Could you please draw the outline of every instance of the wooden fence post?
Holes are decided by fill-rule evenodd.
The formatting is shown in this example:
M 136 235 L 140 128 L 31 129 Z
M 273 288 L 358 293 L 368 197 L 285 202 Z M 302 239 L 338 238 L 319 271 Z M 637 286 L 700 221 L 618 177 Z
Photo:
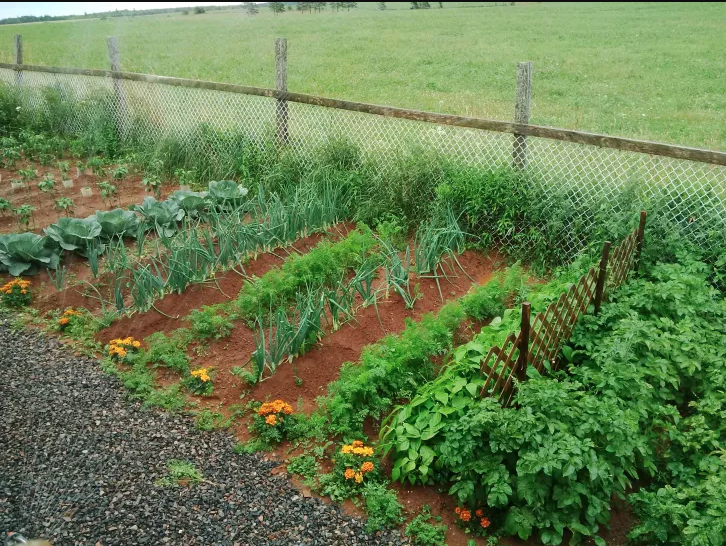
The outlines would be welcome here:
M 275 43 L 275 89 L 280 92 L 287 93 L 287 38 L 276 38 Z M 289 116 L 287 99 L 278 98 L 276 104 L 276 130 L 277 138 L 279 143 L 288 143 L 289 139 L 288 126 L 288 120 Z
M 647 211 L 642 210 L 640 214 L 640 221 L 637 234 L 637 245 L 634 262 L 634 269 L 636 276 L 638 273 L 640 260 L 644 241 L 644 232 L 647 215 Z
M 520 62 L 517 66 L 516 95 L 514 123 L 518 124 L 529 124 L 532 80 L 532 62 Z M 513 145 L 513 164 L 515 169 L 522 170 L 526 167 L 527 161 L 527 136 L 515 133 Z
M 607 268 L 611 246 L 613 244 L 609 241 L 606 241 L 603 248 L 596 285 L 596 289 L 594 305 L 594 314 L 598 314 L 602 302 L 607 272 Z
M 519 349 L 519 353 L 517 361 L 517 378 L 520 382 L 526 380 L 526 372 L 528 361 L 530 330 L 530 322 L 531 306 L 530 302 L 524 302 L 522 305 L 521 330 L 521 335 Z
M 23 64 L 22 34 L 14 34 L 14 64 Z M 16 70 L 16 85 L 19 91 L 22 83 L 22 70 Z
M 113 83 L 114 91 L 117 107 L 116 117 L 117 127 L 121 136 L 125 136 L 129 121 L 128 116 L 128 110 L 122 80 L 113 77 Z M 119 44 L 117 39 L 114 35 L 107 38 L 108 53 L 111 71 L 116 72 L 121 72 Z

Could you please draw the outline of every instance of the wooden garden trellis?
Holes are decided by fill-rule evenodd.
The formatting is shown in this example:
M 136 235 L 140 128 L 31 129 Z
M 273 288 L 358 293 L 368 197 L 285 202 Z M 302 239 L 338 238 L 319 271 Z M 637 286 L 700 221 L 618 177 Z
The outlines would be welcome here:
M 545 363 L 549 364 L 550 369 L 557 370 L 558 357 L 563 341 L 568 340 L 580 316 L 593 304 L 595 315 L 611 292 L 619 287 L 626 281 L 631 270 L 637 271 L 643 244 L 646 211 L 641 211 L 639 226 L 611 251 L 611 242 L 605 242 L 599 267 L 592 267 L 574 284 L 546 309 L 531 318 L 529 302 L 523 303 L 521 329 L 508 335 L 501 347 L 495 346 L 490 349 L 481 365 L 481 374 L 487 376 L 479 396 L 498 396 L 502 406 L 508 406 L 513 399 L 515 378 L 519 381 L 526 380 L 527 366 L 531 365 L 540 373 L 546 370 Z

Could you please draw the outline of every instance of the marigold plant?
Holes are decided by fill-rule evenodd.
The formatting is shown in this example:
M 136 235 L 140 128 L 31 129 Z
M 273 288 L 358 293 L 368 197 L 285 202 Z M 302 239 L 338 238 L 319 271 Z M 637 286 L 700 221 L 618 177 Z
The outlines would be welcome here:
M 200 368 L 191 371 L 189 375 L 184 379 L 183 383 L 184 385 L 190 393 L 200 396 L 209 396 L 213 393 L 214 387 L 211 375 L 213 368 Z
M 60 330 L 64 330 L 73 324 L 77 319 L 77 317 L 81 317 L 83 315 L 81 313 L 71 308 L 67 308 L 62 315 L 58 321 L 58 325 Z
M 472 519 L 472 511 L 464 507 L 459 507 L 457 506 L 454 511 L 459 516 L 458 525 L 469 533 L 478 534 L 482 534 L 484 529 L 488 528 L 491 523 L 487 517 L 484 517 L 484 510 L 480 508 L 474 511 L 474 515 L 479 519 Z
M 0 287 L 0 294 L 2 297 L 2 303 L 6 306 L 12 308 L 18 308 L 26 306 L 30 304 L 32 300 L 32 293 L 30 287 L 30 281 L 19 279 L 15 279 Z
M 374 451 L 372 447 L 366 445 L 361 441 L 357 440 L 349 444 L 343 445 L 333 460 L 335 466 L 331 473 L 321 477 L 321 484 L 324 494 L 330 495 L 334 500 L 342 500 L 360 494 L 365 484 L 371 482 L 379 482 L 380 474 L 373 459 Z
M 133 355 L 137 354 L 142 344 L 131 336 L 126 338 L 118 338 L 110 341 L 107 347 L 107 351 L 109 355 L 114 361 L 122 363 L 128 363 L 133 359 Z
M 284 438 L 287 428 L 290 423 L 288 417 L 293 414 L 293 409 L 291 405 L 279 399 L 269 402 L 264 403 L 259 406 L 253 419 L 253 423 L 251 429 L 258 434 L 261 440 L 268 444 L 278 443 Z

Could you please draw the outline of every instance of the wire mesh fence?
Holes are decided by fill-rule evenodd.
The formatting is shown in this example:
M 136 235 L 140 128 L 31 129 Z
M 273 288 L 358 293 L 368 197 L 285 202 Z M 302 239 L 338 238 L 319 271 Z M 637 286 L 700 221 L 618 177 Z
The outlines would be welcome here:
M 268 139 L 277 135 L 279 107 L 286 108 L 287 147 L 312 164 L 315 151 L 331 139 L 343 138 L 356 145 L 382 177 L 389 174 L 403 150 L 418 148 L 465 166 L 491 170 L 511 167 L 518 137 L 512 134 L 372 114 L 290 101 L 286 103 L 273 97 L 97 76 L 0 68 L 0 82 L 21 87 L 24 107 L 40 111 L 48 110 L 46 89 L 54 89 L 62 101 L 76 104 L 63 122 L 71 133 L 92 121 L 99 108 L 109 110 L 117 121 L 121 132 L 133 126 L 136 135 L 158 140 L 171 136 L 192 146 L 194 129 L 202 125 L 209 128 L 218 145 L 200 150 L 210 161 L 235 142 L 222 136 L 226 131 L 241 132 L 254 141 Z M 611 206 L 613 215 L 621 212 L 623 191 L 637 185 L 640 198 L 646 203 L 658 200 L 666 205 L 660 213 L 679 225 L 708 222 L 702 229 L 725 231 L 726 227 L 726 166 L 529 136 L 526 140 L 526 157 L 521 161 L 526 179 L 548 193 L 566 192 L 574 207 L 586 210 L 596 203 Z M 572 257 L 582 249 L 582 242 L 571 236 L 571 226 L 562 225 L 562 245 Z M 593 217 L 584 213 L 580 216 L 574 214 L 567 221 L 589 227 Z M 711 244 L 704 238 L 702 245 Z

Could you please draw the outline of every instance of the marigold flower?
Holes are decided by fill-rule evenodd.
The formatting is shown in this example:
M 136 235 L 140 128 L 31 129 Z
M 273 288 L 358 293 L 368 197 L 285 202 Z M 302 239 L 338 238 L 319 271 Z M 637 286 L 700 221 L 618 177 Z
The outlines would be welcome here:
M 346 454 L 348 454 L 352 452 L 352 448 L 350 445 L 346 445 L 341 448 L 341 453 Z
M 471 518 L 471 513 L 469 510 L 463 509 L 460 514 L 460 518 L 464 521 L 466 522 L 470 520 Z
M 458 516 L 461 512 L 461 508 L 457 506 L 455 509 L 455 512 Z
M 68 318 L 64 317 L 59 320 L 59 324 L 62 326 L 68 325 L 70 321 Z
M 268 425 L 273 426 L 275 426 L 277 423 L 277 419 L 276 415 L 270 415 L 266 417 L 265 421 Z
M 351 445 L 353 446 L 351 447 L 364 447 L 364 443 L 363 442 L 359 440 L 355 440 Z
M 354 477 L 355 481 L 359 484 L 363 482 L 363 474 L 359 473 L 361 472 L 356 472 Z
M 362 466 L 361 467 L 361 472 L 364 473 L 370 472 L 374 470 L 374 464 L 371 462 L 364 462 Z
M 481 518 L 483 515 L 483 510 L 481 509 L 477 509 L 475 513 L 476 516 Z
M 345 473 L 344 471 L 344 476 L 346 480 L 349 480 L 354 478 L 356 473 L 355 472 L 352 468 L 346 468 Z
M 487 519 L 489 518 L 482 518 L 480 521 L 481 526 L 482 528 L 486 528 L 490 526 L 490 521 Z
M 25 295 L 26 293 L 27 295 L 27 290 L 25 289 L 21 289 L 21 294 Z
M 132 344 L 134 348 L 140 348 L 141 344 L 139 341 L 134 341 Z

